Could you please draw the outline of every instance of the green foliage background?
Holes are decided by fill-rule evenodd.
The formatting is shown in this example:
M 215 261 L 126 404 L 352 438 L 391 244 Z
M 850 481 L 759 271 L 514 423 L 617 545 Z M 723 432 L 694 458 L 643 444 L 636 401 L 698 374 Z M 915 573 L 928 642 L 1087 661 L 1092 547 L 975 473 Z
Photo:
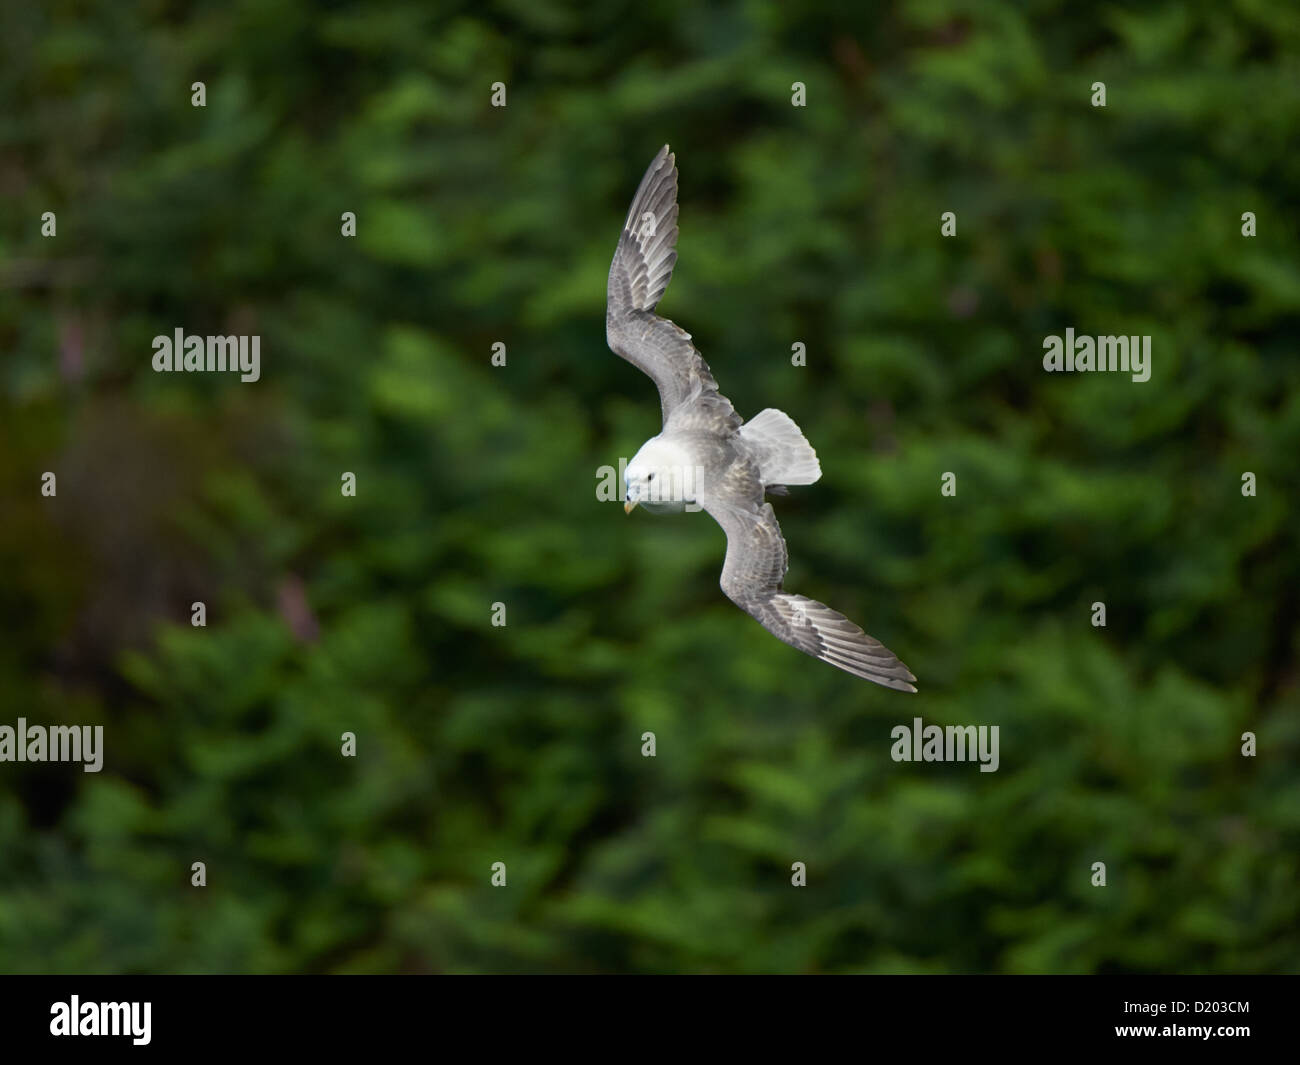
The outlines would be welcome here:
M 1136 6 L 1029 3 L 554 3 L 53 3 L 5 6 L 0 59 L 0 722 L 103 724 L 106 768 L 0 764 L 0 970 L 28 972 L 727 971 L 1300 972 L 1300 574 L 1294 517 L 1300 426 L 1297 380 L 1300 9 L 1288 2 L 1201 0 Z M 604 348 L 604 278 L 624 213 L 644 167 L 665 141 L 681 166 L 681 260 L 660 310 L 690 331 L 740 413 L 787 409 L 819 450 L 826 476 L 777 506 L 793 555 L 787 586 L 835 605 L 895 649 L 921 679 L 914 698 L 870 686 L 783 647 L 717 590 L 724 538 L 707 516 L 631 516 L 595 498 L 596 474 L 659 429 L 654 386 Z M 176 329 L 262 336 L 261 382 L 152 373 L 150 338 Z M 1153 336 L 1152 380 L 1044 374 L 1042 337 L 1065 331 Z M 1001 768 L 892 762 L 889 731 L 912 720 L 1001 726 Z M 208 863 L 209 887 L 188 885 L 192 861 Z M 189 626 L 192 601 L 207 602 L 208 628 Z M 57 499 L 38 494 L 43 471 L 58 472 Z M 794 860 L 808 863 L 809 887 L 789 886 Z M 491 82 L 507 83 L 508 107 L 490 107 Z M 39 236 L 44 210 L 57 211 L 57 238 Z M 1240 756 L 1242 732 L 1258 734 L 1259 757 Z M 959 235 L 940 238 L 939 214 L 952 210 Z M 347 730 L 359 736 L 355 761 L 338 756 Z M 357 473 L 357 498 L 340 496 L 341 472 Z M 193 81 L 207 82 L 207 108 L 190 107 Z M 507 889 L 488 886 L 496 860 L 509 868 Z M 658 734 L 658 758 L 639 755 L 645 730 Z M 1108 107 L 1089 106 L 1093 81 L 1106 82 Z M 957 497 L 939 496 L 942 472 L 957 473 Z

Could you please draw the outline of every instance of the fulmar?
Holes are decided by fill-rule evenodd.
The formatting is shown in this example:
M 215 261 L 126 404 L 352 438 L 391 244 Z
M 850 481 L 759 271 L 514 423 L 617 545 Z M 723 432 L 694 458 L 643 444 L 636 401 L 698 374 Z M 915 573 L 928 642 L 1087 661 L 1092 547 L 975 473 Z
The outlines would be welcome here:
M 817 601 L 782 589 L 788 562 L 787 548 L 767 494 L 784 495 L 788 485 L 811 485 L 822 475 L 817 455 L 791 417 L 770 407 L 746 423 L 723 395 L 687 331 L 654 313 L 670 279 L 676 259 L 678 174 L 674 156 L 665 144 L 649 166 L 632 201 L 610 269 L 607 290 L 607 339 L 610 349 L 652 378 L 661 398 L 662 431 L 644 443 L 625 469 L 625 512 L 644 502 L 684 504 L 708 512 L 727 534 L 727 548 L 720 581 L 722 592 L 782 641 L 853 675 L 896 690 L 914 692 L 915 677 L 891 651 L 841 614 Z

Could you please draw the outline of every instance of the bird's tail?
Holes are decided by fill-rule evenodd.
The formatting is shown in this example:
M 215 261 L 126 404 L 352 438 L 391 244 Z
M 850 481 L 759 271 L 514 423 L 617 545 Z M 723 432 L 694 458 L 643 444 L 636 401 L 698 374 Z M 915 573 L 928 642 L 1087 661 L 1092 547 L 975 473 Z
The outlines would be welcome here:
M 741 427 L 740 435 L 755 449 L 763 485 L 805 485 L 814 483 L 820 478 L 821 472 L 816 453 L 794 421 L 782 411 L 768 407 Z

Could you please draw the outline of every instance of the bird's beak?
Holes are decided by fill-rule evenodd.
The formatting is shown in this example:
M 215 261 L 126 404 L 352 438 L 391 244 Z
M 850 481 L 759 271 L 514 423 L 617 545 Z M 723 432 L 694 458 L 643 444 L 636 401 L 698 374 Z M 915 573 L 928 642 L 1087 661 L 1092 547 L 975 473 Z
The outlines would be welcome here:
M 627 501 L 624 505 L 625 514 L 630 514 L 637 505 L 637 501 Z

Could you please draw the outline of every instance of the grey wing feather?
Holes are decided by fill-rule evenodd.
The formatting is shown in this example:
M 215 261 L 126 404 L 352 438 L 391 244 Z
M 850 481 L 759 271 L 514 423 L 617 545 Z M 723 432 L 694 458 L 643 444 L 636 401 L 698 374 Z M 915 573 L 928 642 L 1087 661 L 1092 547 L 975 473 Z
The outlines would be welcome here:
M 893 653 L 843 615 L 808 597 L 784 592 L 783 581 L 788 563 L 787 549 L 771 505 L 762 502 L 762 486 L 752 469 L 737 467 L 700 502 L 727 534 L 727 550 L 720 583 L 725 594 L 783 642 L 852 674 L 895 690 L 915 692 L 915 677 Z
M 669 282 L 676 259 L 678 205 L 676 160 L 666 144 L 649 166 L 632 201 L 610 269 L 607 290 L 607 341 L 612 350 L 650 376 L 659 390 L 664 425 L 676 410 L 693 400 L 703 400 L 715 425 L 719 418 L 733 431 L 741 422 L 728 401 L 717 393 L 717 385 L 706 362 L 694 347 L 689 334 L 674 323 L 653 313 Z

